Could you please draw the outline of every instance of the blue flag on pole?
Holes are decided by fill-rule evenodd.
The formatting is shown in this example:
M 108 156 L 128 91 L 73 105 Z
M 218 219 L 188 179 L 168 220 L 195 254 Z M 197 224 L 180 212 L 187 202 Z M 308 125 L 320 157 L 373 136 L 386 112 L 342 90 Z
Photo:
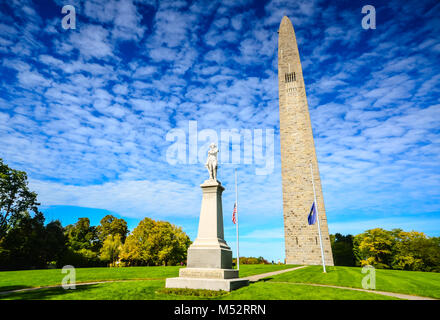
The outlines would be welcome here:
M 311 225 L 315 224 L 317 215 L 316 212 L 315 203 L 313 202 L 310 212 L 308 216 L 308 224 Z

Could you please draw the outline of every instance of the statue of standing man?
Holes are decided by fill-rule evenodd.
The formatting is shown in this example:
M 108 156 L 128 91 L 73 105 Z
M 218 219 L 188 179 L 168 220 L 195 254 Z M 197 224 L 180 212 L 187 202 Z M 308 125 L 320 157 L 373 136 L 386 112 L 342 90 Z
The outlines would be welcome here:
M 210 180 L 214 180 L 217 181 L 217 170 L 218 166 L 217 155 L 219 151 L 216 145 L 217 144 L 212 143 L 209 150 L 208 151 L 208 156 L 207 161 L 205 165 L 207 168 L 209 172 L 210 178 Z

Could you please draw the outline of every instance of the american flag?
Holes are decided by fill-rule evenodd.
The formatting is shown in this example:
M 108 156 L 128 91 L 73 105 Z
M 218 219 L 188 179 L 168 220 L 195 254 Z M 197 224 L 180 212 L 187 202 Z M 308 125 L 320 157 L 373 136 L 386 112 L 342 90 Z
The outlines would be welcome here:
M 234 208 L 233 210 L 232 221 L 235 225 L 236 223 L 236 216 L 237 212 L 236 203 L 234 203 Z

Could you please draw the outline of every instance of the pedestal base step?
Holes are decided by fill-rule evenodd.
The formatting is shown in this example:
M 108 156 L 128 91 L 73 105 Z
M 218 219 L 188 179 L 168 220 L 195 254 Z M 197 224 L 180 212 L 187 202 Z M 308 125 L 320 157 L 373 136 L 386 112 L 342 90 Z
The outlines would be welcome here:
M 166 278 L 166 288 L 181 288 L 198 289 L 213 290 L 220 291 L 218 290 L 229 291 L 234 290 L 239 288 L 243 286 L 247 286 L 249 283 L 249 281 L 244 279 L 219 279 L 197 278 L 188 278 L 179 277 L 175 278 Z

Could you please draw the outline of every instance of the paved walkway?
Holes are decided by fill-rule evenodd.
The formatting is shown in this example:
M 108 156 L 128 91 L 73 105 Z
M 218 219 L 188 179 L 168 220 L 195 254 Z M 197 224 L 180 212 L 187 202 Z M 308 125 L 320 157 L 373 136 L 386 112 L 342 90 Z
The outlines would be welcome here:
M 254 275 L 247 277 L 243 278 L 248 280 L 251 282 L 255 282 L 267 277 L 276 275 L 281 274 L 287 272 L 293 271 L 299 269 L 307 267 L 305 266 L 298 266 L 300 267 L 296 267 L 282 270 L 260 274 Z

